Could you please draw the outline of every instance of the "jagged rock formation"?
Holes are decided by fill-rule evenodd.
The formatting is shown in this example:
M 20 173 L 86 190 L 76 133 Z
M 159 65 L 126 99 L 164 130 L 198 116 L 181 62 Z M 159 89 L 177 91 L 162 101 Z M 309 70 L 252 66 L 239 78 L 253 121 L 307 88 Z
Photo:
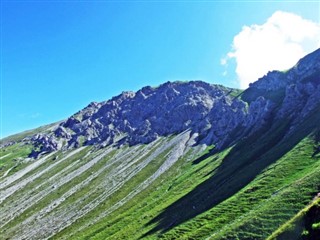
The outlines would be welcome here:
M 125 92 L 120 95 L 115 97 L 108 101 L 100 103 L 91 103 L 85 108 L 72 116 L 62 123 L 45 139 L 51 140 L 43 142 L 41 137 L 41 146 L 45 146 L 45 150 L 50 150 L 50 147 L 55 150 L 65 142 L 67 147 L 77 147 L 82 144 L 87 145 L 99 144 L 106 146 L 121 139 L 120 143 L 126 143 L 133 145 L 140 143 L 149 143 L 155 140 L 160 136 L 166 136 L 183 132 L 190 128 L 194 134 L 205 135 L 209 129 L 213 129 L 211 136 L 206 141 L 213 141 L 217 143 L 225 138 L 225 132 L 233 130 L 244 118 L 246 111 L 246 105 L 239 99 L 235 97 L 241 91 L 234 89 L 226 88 L 222 86 L 214 85 L 199 81 L 192 81 L 190 82 L 168 82 L 156 88 L 145 87 L 137 92 Z
M 30 140 L 39 146 L 38 152 L 49 152 L 63 148 L 78 147 L 82 145 L 97 145 L 106 146 L 117 141 L 121 144 L 125 143 L 132 145 L 143 143 L 149 143 L 155 140 L 160 136 L 165 136 L 180 133 L 189 128 L 198 138 L 195 143 L 214 144 L 218 150 L 237 141 L 242 137 L 254 132 L 266 124 L 270 124 L 275 119 L 289 118 L 293 120 L 293 125 L 299 122 L 319 104 L 320 94 L 319 76 L 320 72 L 320 50 L 318 50 L 298 62 L 293 68 L 286 72 L 273 71 L 261 78 L 241 94 L 239 90 L 211 84 L 199 81 L 183 82 L 168 82 L 156 88 L 145 87 L 136 92 L 124 92 L 108 101 L 98 103 L 92 102 L 85 108 L 59 124 L 53 132 L 35 136 Z
M 249 99 L 261 95 L 269 101 L 275 104 L 276 110 L 274 114 L 277 120 L 286 118 L 292 120 L 293 129 L 296 124 L 300 122 L 319 105 L 320 99 L 320 49 L 319 49 L 300 60 L 292 69 L 291 69 L 286 72 L 272 71 L 262 78 L 261 78 L 256 82 L 250 85 L 250 87 L 245 93 Z

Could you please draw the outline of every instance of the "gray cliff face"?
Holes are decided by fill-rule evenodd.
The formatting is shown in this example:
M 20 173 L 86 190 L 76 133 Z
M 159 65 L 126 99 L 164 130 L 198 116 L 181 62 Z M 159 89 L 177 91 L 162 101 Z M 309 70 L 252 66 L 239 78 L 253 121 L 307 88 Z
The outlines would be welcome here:
M 227 146 L 246 136 L 250 135 L 264 126 L 272 125 L 276 121 L 284 119 L 292 119 L 292 129 L 311 112 L 319 107 L 320 97 L 320 49 L 302 59 L 291 69 L 286 72 L 273 71 L 261 78 L 242 93 L 238 90 L 199 81 L 181 82 L 168 82 L 156 88 L 145 87 L 136 92 L 125 92 L 107 101 L 99 103 L 93 102 L 85 108 L 61 123 L 50 133 L 35 136 L 30 140 L 39 146 L 40 152 L 48 152 L 64 148 L 77 147 L 81 145 L 95 145 L 106 146 L 112 143 L 135 145 L 135 144 L 152 142 L 160 136 L 166 136 L 183 132 L 188 129 L 194 134 L 196 143 L 214 144 L 219 149 Z

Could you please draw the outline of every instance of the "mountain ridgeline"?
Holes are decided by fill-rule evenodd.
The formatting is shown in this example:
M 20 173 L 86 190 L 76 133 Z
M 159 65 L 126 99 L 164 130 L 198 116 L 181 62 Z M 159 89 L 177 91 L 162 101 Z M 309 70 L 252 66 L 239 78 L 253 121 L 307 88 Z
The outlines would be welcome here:
M 63 121 L 9 137 L 1 140 L 0 179 L 0 235 L 7 239 L 154 239 L 158 238 L 169 239 L 280 239 L 290 233 L 291 239 L 312 239 L 318 231 L 318 218 L 308 219 L 308 227 L 304 227 L 304 222 L 300 221 L 294 233 L 284 227 L 301 210 L 318 200 L 316 196 L 320 189 L 320 48 L 302 59 L 292 68 L 285 72 L 273 71 L 254 82 L 244 91 L 198 81 L 168 82 L 156 87 L 145 87 L 136 92 L 125 92 L 105 102 L 92 102 L 85 108 Z
M 98 144 L 106 146 L 115 142 L 132 145 L 152 142 L 160 136 L 166 136 L 183 132 L 189 128 L 196 137 L 196 143 L 214 144 L 218 150 L 236 143 L 240 139 L 253 133 L 265 125 L 270 126 L 272 122 L 276 122 L 285 119 L 290 121 L 293 128 L 317 107 L 320 98 L 319 83 L 320 55 L 319 50 L 299 61 L 296 66 L 287 72 L 272 71 L 254 83 L 241 94 L 240 90 L 228 88 L 218 85 L 214 85 L 199 81 L 183 82 L 168 82 L 156 88 L 145 87 L 136 92 L 124 92 L 108 101 L 98 103 L 92 102 L 85 108 L 61 123 L 50 133 L 36 135 L 30 140 L 35 144 L 40 146 L 39 152 L 48 152 L 73 147 Z

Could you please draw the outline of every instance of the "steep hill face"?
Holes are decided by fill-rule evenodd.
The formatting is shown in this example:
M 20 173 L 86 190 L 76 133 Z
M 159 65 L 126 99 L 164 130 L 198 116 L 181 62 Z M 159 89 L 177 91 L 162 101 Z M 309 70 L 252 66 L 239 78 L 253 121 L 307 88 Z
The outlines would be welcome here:
M 0 235 L 7 239 L 42 239 L 50 237 L 58 239 L 121 239 L 156 238 L 175 239 L 179 238 L 202 239 L 264 239 L 308 204 L 320 190 L 319 126 L 320 116 L 320 49 L 302 59 L 291 69 L 285 72 L 274 71 L 261 78 L 244 91 L 198 81 L 184 82 L 168 82 L 155 88 L 145 87 L 136 92 L 125 92 L 107 101 L 99 103 L 94 102 L 64 121 L 1 140 L 0 179 Z

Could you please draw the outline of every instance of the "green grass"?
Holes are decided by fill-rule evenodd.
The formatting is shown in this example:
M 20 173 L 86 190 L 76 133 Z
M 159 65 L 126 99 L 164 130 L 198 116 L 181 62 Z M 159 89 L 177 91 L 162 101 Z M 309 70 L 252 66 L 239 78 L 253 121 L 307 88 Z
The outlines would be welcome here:
M 293 239 L 291 240 L 300 239 L 306 239 L 304 240 L 311 239 L 309 240 L 315 239 L 320 236 L 320 199 L 316 197 L 313 201 L 300 211 L 292 218 L 284 224 L 282 225 L 275 231 L 272 234 L 267 240 L 278 240 Z
M 266 213 L 259 213 L 264 209 L 273 209 L 278 212 L 278 208 L 271 205 L 275 200 L 275 196 L 280 194 L 281 191 L 285 191 L 291 183 L 293 183 L 314 169 L 315 164 L 319 165 L 319 161 L 309 158 L 308 161 L 300 161 L 305 155 L 310 156 L 305 153 L 297 155 L 301 149 L 307 146 L 312 154 L 312 140 L 306 139 L 296 149 L 286 155 L 278 162 L 268 168 L 256 177 L 256 179 L 238 193 L 204 213 L 172 229 L 161 236 L 164 239 L 172 239 L 180 237 L 194 239 L 203 239 L 215 233 L 220 232 L 214 239 L 220 239 L 227 235 L 226 239 L 236 239 L 240 236 L 245 238 L 239 238 L 244 239 L 250 235 L 257 235 L 252 238 L 264 239 L 260 232 L 262 228 L 264 233 L 272 232 L 272 229 L 277 227 L 277 222 L 282 222 L 286 217 L 286 213 L 292 214 L 303 205 L 305 201 L 309 201 L 311 196 L 310 191 L 314 193 L 314 184 L 310 187 L 306 188 L 306 192 L 300 201 L 292 201 L 296 204 L 295 208 L 291 204 L 285 202 L 285 197 L 281 195 L 280 200 L 284 200 L 283 204 L 284 214 L 279 214 L 278 219 Z M 273 219 L 268 224 L 262 219 Z M 319 175 L 313 177 L 313 181 L 316 183 Z M 262 221 L 265 225 L 258 226 Z M 298 188 L 298 194 L 302 189 Z M 235 233 L 239 236 L 231 235 Z M 243 232 L 247 232 L 245 236 Z M 255 231 L 254 227 L 258 228 Z
M 120 239 L 130 235 L 133 238 L 138 238 L 141 233 L 136 230 L 138 230 L 146 232 L 147 228 L 144 228 L 143 225 L 148 223 L 152 218 L 164 208 L 185 194 L 203 180 L 209 177 L 208 175 L 212 170 L 215 164 L 208 164 L 209 162 L 219 164 L 219 160 L 215 160 L 211 157 L 192 169 L 192 161 L 186 162 L 185 159 L 180 159 L 170 170 L 159 177 L 158 181 L 151 184 L 146 191 L 142 192 L 135 197 L 127 204 L 96 224 L 87 228 L 82 232 L 76 234 L 70 239 L 76 239 L 80 238 L 89 239 L 102 239 L 107 236 L 108 236 L 114 239 Z M 161 162 L 161 156 L 154 162 Z M 141 172 L 141 177 L 147 172 Z M 58 240 L 61 235 L 59 234 L 56 237 Z M 66 229 L 66 234 L 71 229 Z M 190 177 L 196 175 L 196 179 Z M 196 170 L 202 168 L 201 172 Z M 76 224 L 73 228 L 77 228 Z
M 262 239 L 276 229 L 279 225 L 291 217 L 309 201 L 315 191 L 319 177 L 319 161 L 311 157 L 313 149 L 313 140 L 307 137 L 291 151 L 278 161 L 264 170 L 247 186 L 235 195 L 206 212 L 162 234 L 156 232 L 146 237 L 152 239 L 158 238 L 167 239 L 183 238 L 188 239 L 203 239 L 217 233 L 213 238 L 222 239 L 243 239 Z M 160 177 L 158 181 L 150 185 L 147 190 L 134 197 L 131 201 L 114 212 L 104 219 L 80 232 L 76 232 L 77 227 L 82 225 L 81 221 L 90 221 L 90 217 L 77 222 L 72 226 L 56 236 L 57 239 L 70 231 L 75 233 L 70 239 L 119 239 L 129 236 L 133 239 L 137 239 L 157 225 L 158 224 L 148 225 L 148 223 L 166 208 L 200 184 L 215 174 L 216 167 L 220 165 L 223 158 L 228 154 L 229 150 L 219 155 L 214 155 L 194 166 L 191 161 L 180 159 L 174 167 Z M 137 184 L 132 183 L 132 187 Z M 206 150 L 203 154 L 208 153 Z
M 23 143 L 19 143 L 0 149 L 0 156 L 2 157 L 0 160 L 0 178 L 10 169 L 11 169 L 8 175 L 10 175 L 28 165 L 28 163 L 23 161 L 22 160 L 27 157 L 31 153 L 32 149 L 32 145 L 27 145 Z
M 319 190 L 320 168 L 320 157 L 313 154 L 315 143 L 312 135 L 301 141 L 276 161 L 270 164 L 263 164 L 264 168 L 260 167 L 261 171 L 256 174 L 254 178 L 242 187 L 234 194 L 228 193 L 225 198 L 190 218 L 172 227 L 165 229 L 158 228 L 160 220 L 159 216 L 195 191 L 201 186 L 204 191 L 217 191 L 223 195 L 230 190 L 228 183 L 215 190 L 212 180 L 220 174 L 235 174 L 231 167 L 238 169 L 236 176 L 242 179 L 249 169 L 257 169 L 257 165 L 262 163 L 256 160 L 259 152 L 263 152 L 267 155 L 261 155 L 261 161 L 269 159 L 266 148 L 280 148 L 284 147 L 270 144 L 270 140 L 255 146 L 254 138 L 249 146 L 247 141 L 232 149 L 227 149 L 221 153 L 210 155 L 213 145 L 209 147 L 201 153 L 191 158 L 193 150 L 181 158 L 167 171 L 145 189 L 116 210 L 97 222 L 82 229 L 87 223 L 92 221 L 100 213 L 111 207 L 123 198 L 157 170 L 163 162 L 170 149 L 160 155 L 96 208 L 53 237 L 53 239 L 60 239 L 68 235 L 67 239 L 123 239 L 129 237 L 136 240 L 143 236 L 147 239 L 203 239 L 207 238 L 218 239 L 265 239 L 299 212 L 304 206 L 310 202 L 314 195 Z M 29 216 L 42 209 L 59 196 L 103 167 L 116 152 L 115 150 L 87 171 L 50 193 L 34 206 L 29 208 L 18 217 L 9 223 L 7 227 L 16 226 Z M 56 174 L 76 160 L 81 159 L 70 171 L 84 164 L 95 156 L 94 152 L 83 159 L 89 148 L 59 164 L 45 175 L 28 184 L 25 189 L 20 190 L 20 194 L 30 191 L 45 179 Z M 64 201 L 56 210 L 62 209 L 72 205 L 75 200 L 86 197 L 81 206 L 85 205 L 103 193 L 103 189 L 98 190 L 91 195 L 90 188 L 84 187 Z M 92 180 L 90 186 L 98 186 L 112 168 Z M 277 142 L 282 130 L 278 126 L 278 132 L 268 136 L 271 140 Z M 190 202 L 184 206 L 184 210 L 189 210 L 193 200 L 189 198 Z M 247 147 L 254 150 L 249 153 L 242 155 L 240 150 L 247 151 Z M 318 222 L 314 221 L 310 226 L 317 230 Z M 310 235 L 310 230 L 304 229 L 300 234 Z M 208 156 L 195 164 L 194 161 L 202 156 Z M 231 162 L 227 158 L 231 156 L 239 162 Z M 49 162 L 35 170 L 35 172 L 45 168 Z M 136 163 L 137 164 L 150 155 L 152 151 Z M 206 205 L 195 205 L 200 208 Z M 8 201 L 14 200 L 13 195 Z

